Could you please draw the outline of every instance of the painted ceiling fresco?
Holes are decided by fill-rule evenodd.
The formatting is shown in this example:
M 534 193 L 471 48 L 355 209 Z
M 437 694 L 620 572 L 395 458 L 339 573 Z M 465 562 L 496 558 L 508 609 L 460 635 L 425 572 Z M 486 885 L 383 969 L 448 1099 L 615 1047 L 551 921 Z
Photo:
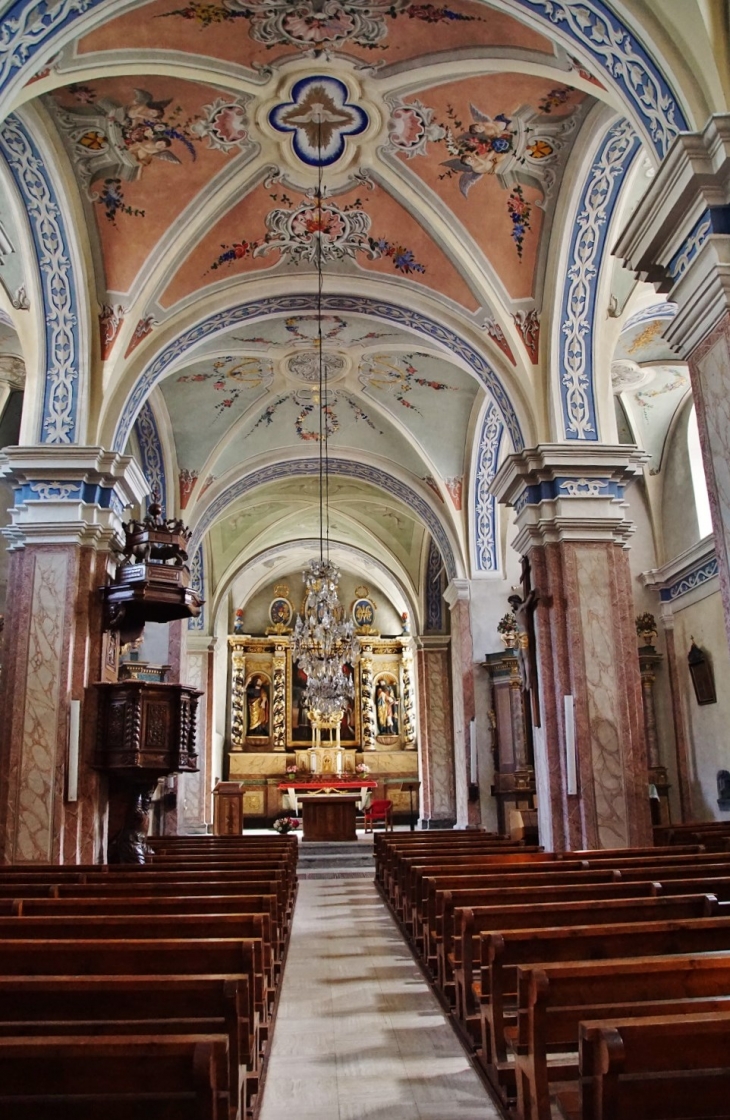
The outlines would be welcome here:
M 166 49 L 195 54 L 206 54 L 241 66 L 256 67 L 270 65 L 294 52 L 345 50 L 348 56 L 372 63 L 387 55 L 388 61 L 404 62 L 443 49 L 454 50 L 463 47 L 514 47 L 551 55 L 552 43 L 501 12 L 485 11 L 484 4 L 454 0 L 447 4 L 434 3 L 418 4 L 400 0 L 376 0 L 325 4 L 312 0 L 292 4 L 285 0 L 223 0 L 216 2 L 197 0 L 181 4 L 171 0 L 156 0 L 109 22 L 79 42 L 79 54 L 118 50 L 121 42 L 130 50 L 159 49 L 162 39 Z
M 232 352 L 210 357 L 179 369 L 161 383 L 160 392 L 174 433 L 182 505 L 202 496 L 205 485 L 271 452 L 317 454 L 319 443 L 319 358 L 316 316 L 298 315 L 262 325 L 255 331 L 231 334 Z M 439 491 L 434 474 L 440 478 L 459 510 L 467 432 L 479 388 L 472 377 L 442 357 L 417 349 L 403 332 L 380 330 L 364 317 L 327 315 L 323 321 L 324 362 L 328 377 L 328 403 L 324 414 L 331 451 L 361 452 L 395 464 Z M 242 354 L 242 342 L 253 349 Z M 449 439 L 438 437 L 448 431 Z
M 230 509 L 211 531 L 211 556 L 218 579 L 240 555 L 254 554 L 287 541 L 318 536 L 318 492 L 316 480 L 301 479 L 266 485 L 251 499 Z M 382 492 L 365 483 L 334 479 L 330 482 L 331 536 L 333 540 L 345 540 L 371 554 L 375 545 L 379 545 L 378 557 L 384 560 L 389 553 L 404 569 L 417 586 L 424 540 L 426 533 L 417 516 L 396 498 L 391 496 L 386 501 Z
M 210 519 L 208 557 L 216 579 L 240 558 L 319 530 L 312 478 L 291 478 L 270 484 L 267 471 L 288 458 L 310 467 L 320 452 L 320 360 L 329 381 L 322 419 L 332 453 L 361 469 L 361 482 L 334 480 L 332 524 L 340 538 L 375 556 L 380 545 L 417 585 L 429 532 L 446 554 L 453 541 L 467 570 L 470 531 L 497 533 L 487 488 L 499 460 L 542 424 L 541 344 L 553 328 L 553 279 L 547 271 L 562 245 L 552 222 L 572 207 L 597 139 L 591 123 L 616 124 L 619 100 L 563 47 L 503 10 L 498 0 L 448 0 L 422 4 L 401 0 L 156 0 L 124 4 L 125 10 L 61 49 L 22 91 L 33 124 L 51 130 L 60 183 L 88 224 L 90 315 L 99 317 L 102 428 L 122 447 L 148 394 L 165 446 L 168 496 L 194 525 L 246 472 L 260 470 L 264 482 L 231 510 L 219 503 Z M 644 367 L 669 359 L 649 318 L 622 335 L 613 361 Z M 319 340 L 315 306 L 318 264 L 328 305 Z M 675 390 L 657 376 L 662 395 L 636 407 L 663 410 Z M 481 499 L 469 474 L 477 456 L 483 468 Z M 501 416 L 490 446 L 487 415 Z

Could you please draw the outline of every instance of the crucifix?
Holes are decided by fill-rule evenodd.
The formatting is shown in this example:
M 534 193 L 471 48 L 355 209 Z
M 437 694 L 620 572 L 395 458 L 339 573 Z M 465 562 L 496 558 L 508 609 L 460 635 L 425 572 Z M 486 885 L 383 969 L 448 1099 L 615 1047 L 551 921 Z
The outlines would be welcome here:
M 536 640 L 534 618 L 540 595 L 531 585 L 531 568 L 529 558 L 524 555 L 521 559 L 521 576 L 520 583 L 522 590 L 522 595 L 514 593 L 508 599 L 520 627 L 518 654 L 524 692 L 529 694 L 533 727 L 541 727 Z

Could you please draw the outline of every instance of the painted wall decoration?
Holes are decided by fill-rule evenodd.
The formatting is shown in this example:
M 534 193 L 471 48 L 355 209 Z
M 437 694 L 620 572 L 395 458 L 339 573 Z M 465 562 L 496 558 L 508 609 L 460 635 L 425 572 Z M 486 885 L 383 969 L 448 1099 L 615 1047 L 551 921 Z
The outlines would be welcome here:
M 475 472 L 474 503 L 475 569 L 481 572 L 490 572 L 498 570 L 497 529 L 496 500 L 489 489 L 497 469 L 504 430 L 497 408 L 490 402 L 483 416 Z
M 406 396 L 416 387 L 424 388 L 439 392 L 458 392 L 457 387 L 421 376 L 415 363 L 420 358 L 427 358 L 428 355 L 413 353 L 397 357 L 387 354 L 381 354 L 365 357 L 360 367 L 360 380 L 363 386 L 391 394 L 398 403 L 404 407 L 420 414 L 420 409 Z
M 319 430 L 319 391 L 303 389 L 295 392 L 282 395 L 267 405 L 261 414 L 244 435 L 244 439 L 262 426 L 271 426 L 281 407 L 292 401 L 299 408 L 294 421 L 294 429 L 298 438 L 302 441 L 320 443 L 324 433 Z M 356 422 L 361 422 L 374 431 L 383 434 L 357 401 L 350 393 L 328 389 L 328 402 L 323 410 L 324 426 L 328 438 L 335 435 L 340 429 L 340 421 L 336 409 L 341 404 L 346 405 L 350 410 Z
M 561 314 L 558 321 L 560 365 L 562 369 L 561 391 L 565 439 L 597 441 L 598 433 L 593 383 L 594 359 L 594 319 L 598 278 L 610 228 L 610 221 L 619 196 L 621 184 L 640 146 L 639 139 L 628 120 L 620 120 L 607 130 L 587 175 L 579 198 L 563 291 Z
M 229 411 L 245 391 L 268 388 L 273 378 L 273 370 L 272 363 L 257 356 L 238 356 L 228 355 L 215 360 L 210 371 L 198 370 L 194 372 L 180 375 L 175 379 L 179 385 L 185 383 L 211 386 L 217 395 L 213 404 L 213 410 L 220 415 Z
M 134 424 L 140 450 L 142 469 L 150 490 L 150 494 L 154 492 L 158 494 L 163 516 L 167 513 L 167 486 L 162 445 L 155 416 L 149 401 L 145 401 Z
M 320 199 L 315 192 L 297 204 L 287 194 L 271 197 L 284 204 L 269 211 L 265 219 L 267 232 L 256 238 L 246 237 L 220 247 L 224 250 L 209 265 L 209 272 L 230 267 L 235 261 L 246 258 L 259 258 L 277 250 L 285 262 L 297 265 L 302 263 L 315 264 L 320 254 L 325 263 L 355 258 L 360 252 L 370 260 L 389 259 L 395 270 L 403 275 L 426 272 L 426 266 L 415 258 L 413 251 L 407 247 L 371 234 L 372 219 L 365 211 L 363 199 L 358 198 L 343 207 L 324 197 Z

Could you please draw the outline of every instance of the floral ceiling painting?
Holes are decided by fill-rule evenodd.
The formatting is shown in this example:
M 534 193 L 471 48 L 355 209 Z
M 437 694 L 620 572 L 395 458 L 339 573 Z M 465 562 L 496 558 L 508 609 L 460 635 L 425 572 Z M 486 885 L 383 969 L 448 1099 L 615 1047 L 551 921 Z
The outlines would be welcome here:
M 132 49 L 153 46 L 162 37 L 179 51 L 210 54 L 241 65 L 265 65 L 295 53 L 346 51 L 349 56 L 371 63 L 386 52 L 403 61 L 447 47 L 452 50 L 475 45 L 503 47 L 517 46 L 549 56 L 554 48 L 548 40 L 503 12 L 490 10 L 485 14 L 484 5 L 473 0 L 453 0 L 449 3 L 410 3 L 405 0 L 359 0 L 324 3 L 320 0 L 300 0 L 295 5 L 286 0 L 268 2 L 237 0 L 191 0 L 187 3 L 171 0 L 154 0 L 142 9 L 123 15 L 85 37 L 79 46 L 83 53 L 111 50 L 122 40 Z
M 220 91 L 175 79 L 145 79 L 144 87 L 131 79 L 103 79 L 92 84 L 73 83 L 47 98 L 72 161 L 83 195 L 93 206 L 103 248 L 109 290 L 124 292 L 129 288 L 151 248 L 183 210 L 232 157 L 250 149 L 245 96 L 220 97 Z

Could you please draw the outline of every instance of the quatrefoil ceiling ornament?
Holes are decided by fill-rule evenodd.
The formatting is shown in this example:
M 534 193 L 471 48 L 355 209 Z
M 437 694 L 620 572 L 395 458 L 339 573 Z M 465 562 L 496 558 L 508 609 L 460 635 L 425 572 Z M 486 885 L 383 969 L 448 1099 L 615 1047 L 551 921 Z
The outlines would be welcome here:
M 369 125 L 369 117 L 363 109 L 347 100 L 349 92 L 345 84 L 336 78 L 323 76 L 310 76 L 297 81 L 291 92 L 291 101 L 278 104 L 269 112 L 269 122 L 278 132 L 291 134 L 293 150 L 300 160 L 311 167 L 328 167 L 339 160 L 345 149 L 346 138 L 361 135 Z

